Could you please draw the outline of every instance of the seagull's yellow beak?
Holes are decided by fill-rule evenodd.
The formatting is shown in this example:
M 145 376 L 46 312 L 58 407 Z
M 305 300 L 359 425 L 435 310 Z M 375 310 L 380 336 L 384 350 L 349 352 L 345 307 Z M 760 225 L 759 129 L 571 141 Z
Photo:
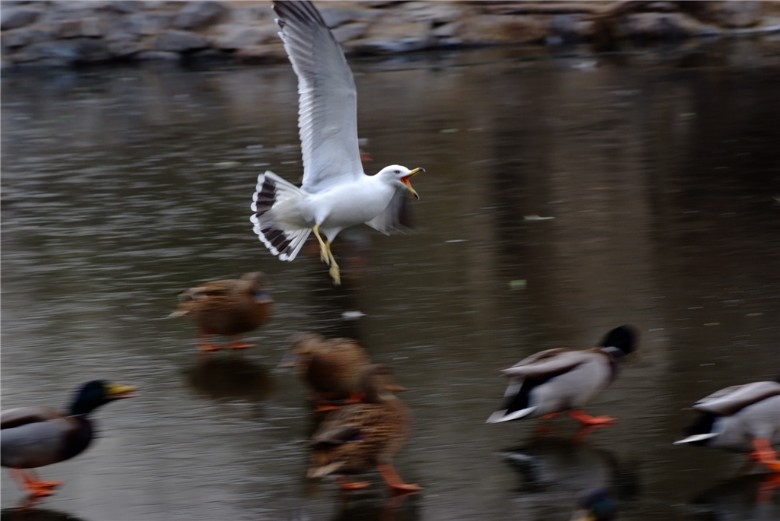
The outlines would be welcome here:
M 402 183 L 414 198 L 419 200 L 419 196 L 412 186 L 410 180 L 410 178 L 415 176 L 420 173 L 425 172 L 425 169 L 421 167 L 417 167 L 412 170 L 405 176 L 401 180 Z

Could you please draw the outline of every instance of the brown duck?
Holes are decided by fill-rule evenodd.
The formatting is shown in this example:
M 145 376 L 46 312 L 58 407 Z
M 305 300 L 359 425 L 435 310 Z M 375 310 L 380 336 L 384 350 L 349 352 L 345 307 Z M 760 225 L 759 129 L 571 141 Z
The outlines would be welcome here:
M 245 273 L 240 279 L 228 279 L 212 281 L 185 291 L 179 295 L 179 307 L 169 316 L 174 317 L 185 316 L 194 322 L 198 329 L 198 347 L 201 352 L 216 351 L 221 347 L 209 342 L 211 335 L 220 335 L 233 338 L 227 346 L 233 349 L 241 349 L 253 346 L 240 340 L 240 336 L 249 332 L 265 324 L 269 316 L 273 301 L 269 294 L 263 287 L 263 274 L 259 272 Z
M 407 408 L 395 395 L 388 391 L 389 371 L 383 364 L 366 365 L 361 375 L 361 386 L 364 397 L 364 403 L 348 405 L 330 413 L 311 437 L 311 458 L 307 476 L 311 478 L 317 478 L 333 474 L 337 475 L 341 488 L 345 490 L 359 490 L 368 487 L 367 483 L 350 481 L 345 475 L 364 472 L 375 468 L 391 490 L 397 494 L 409 493 L 421 490 L 418 485 L 405 483 L 393 468 L 391 460 L 410 437 L 411 415 Z
M 295 367 L 301 379 L 310 391 L 311 400 L 318 412 L 336 409 L 336 403 L 358 403 L 362 400 L 361 379 L 364 369 L 369 363 L 369 357 L 363 348 L 354 340 L 347 338 L 337 338 L 327 339 L 321 335 L 313 333 L 306 333 L 294 338 L 291 353 L 282 360 L 280 367 Z

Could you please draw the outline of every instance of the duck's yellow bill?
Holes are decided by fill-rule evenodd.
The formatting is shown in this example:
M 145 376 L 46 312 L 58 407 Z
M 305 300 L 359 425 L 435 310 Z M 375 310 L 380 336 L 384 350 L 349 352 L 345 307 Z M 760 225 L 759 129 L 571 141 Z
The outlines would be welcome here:
M 114 399 L 119 399 L 128 398 L 133 396 L 136 388 L 132 386 L 116 384 L 109 384 L 107 387 L 107 393 L 109 398 Z

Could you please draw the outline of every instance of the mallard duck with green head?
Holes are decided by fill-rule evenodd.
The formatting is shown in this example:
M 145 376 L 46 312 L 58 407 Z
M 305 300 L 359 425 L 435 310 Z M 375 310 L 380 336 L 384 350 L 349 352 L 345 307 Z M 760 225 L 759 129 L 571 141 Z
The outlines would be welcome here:
M 361 382 L 363 372 L 369 363 L 369 356 L 359 343 L 349 338 L 335 338 L 327 339 L 321 335 L 313 333 L 305 333 L 294 338 L 291 352 L 279 364 L 283 367 L 295 367 L 301 379 L 310 391 L 311 400 L 318 412 L 332 410 L 340 404 L 355 403 L 362 401 Z
M 95 435 L 95 424 L 90 418 L 90 413 L 104 404 L 131 396 L 136 388 L 130 386 L 113 384 L 100 380 L 96 380 L 83 384 L 76 393 L 66 412 L 62 413 L 50 407 L 22 407 L 8 410 L 0 414 L 0 442 L 2 466 L 9 468 L 12 476 L 29 495 L 33 499 L 48 496 L 62 482 L 56 481 L 40 481 L 34 469 L 70 459 L 78 455 L 88 448 Z
M 687 430 L 687 437 L 674 443 L 706 446 L 731 451 L 748 453 L 753 460 L 758 462 L 774 473 L 780 472 L 780 461 L 772 447 L 780 445 L 780 375 L 776 381 L 761 381 L 729 387 L 719 390 L 696 402 L 692 408 L 701 414 Z
M 409 439 L 411 427 L 411 415 L 406 406 L 386 387 L 391 376 L 387 367 L 380 364 L 372 364 L 365 367 L 362 376 L 363 403 L 348 405 L 328 414 L 310 439 L 311 455 L 307 477 L 318 478 L 329 475 L 336 475 L 343 490 L 359 490 L 368 487 L 367 483 L 348 480 L 348 475 L 376 469 L 388 487 L 396 494 L 410 493 L 422 490 L 418 485 L 405 483 L 395 471 L 391 459 Z
M 585 426 L 594 426 L 610 424 L 615 420 L 607 416 L 593 417 L 583 412 L 582 407 L 600 392 L 611 384 L 617 376 L 618 363 L 627 355 L 634 351 L 637 343 L 637 334 L 632 326 L 624 325 L 609 331 L 602 340 L 599 347 L 582 350 L 563 348 L 549 349 L 530 356 L 501 372 L 509 379 L 503 407 L 490 415 L 487 423 L 497 423 L 528 418 L 549 417 L 564 411 L 569 411 L 570 416 Z
M 263 285 L 264 275 L 259 272 L 245 273 L 240 279 L 227 279 L 211 281 L 184 291 L 179 296 L 179 306 L 169 317 L 186 317 L 195 323 L 198 329 L 198 348 L 202 353 L 222 349 L 208 340 L 213 335 L 220 335 L 234 338 L 227 346 L 233 349 L 243 349 L 253 346 L 240 340 L 240 336 L 256 329 L 267 322 L 274 301 Z

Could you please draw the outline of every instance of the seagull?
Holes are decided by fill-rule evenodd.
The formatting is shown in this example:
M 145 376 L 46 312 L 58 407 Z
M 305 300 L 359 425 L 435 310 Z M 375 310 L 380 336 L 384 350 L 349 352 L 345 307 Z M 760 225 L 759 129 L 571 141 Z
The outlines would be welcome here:
M 374 175 L 366 175 L 362 168 L 357 129 L 356 90 L 352 73 L 342 50 L 317 9 L 309 1 L 275 1 L 272 6 L 278 17 L 279 33 L 298 79 L 299 105 L 298 121 L 303 161 L 303 181 L 300 188 L 270 171 L 259 174 L 251 208 L 253 228 L 259 239 L 273 255 L 284 261 L 293 261 L 312 231 L 319 243 L 321 260 L 330 266 L 329 273 L 335 285 L 340 285 L 340 270 L 331 250 L 331 243 L 343 229 L 363 223 L 385 234 L 401 229 L 401 211 L 406 191 L 416 199 L 420 199 L 409 179 L 425 170 L 420 167 L 412 169 L 398 165 L 387 166 Z

